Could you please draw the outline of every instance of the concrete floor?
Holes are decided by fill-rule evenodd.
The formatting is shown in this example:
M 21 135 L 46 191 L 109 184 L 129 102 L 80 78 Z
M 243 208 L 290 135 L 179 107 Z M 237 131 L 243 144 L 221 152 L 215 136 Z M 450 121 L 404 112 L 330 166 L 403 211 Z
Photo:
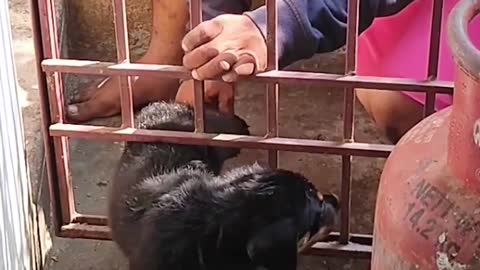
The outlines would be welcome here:
M 341 138 L 342 126 L 342 107 L 343 93 L 337 89 L 321 89 L 317 87 L 285 87 L 281 88 L 280 103 L 280 135 L 286 137 L 337 140 Z M 33 60 L 33 50 L 28 1 L 24 0 L 9 0 L 12 20 L 15 50 L 26 132 L 30 169 L 32 178 L 38 193 L 42 191 L 41 174 L 41 142 L 39 136 L 39 106 Z M 106 191 L 116 162 L 123 144 L 71 140 L 71 158 L 76 205 L 80 213 L 105 214 L 106 207 Z M 48 269 L 76 270 L 97 269 L 127 269 L 122 255 L 111 242 L 101 241 L 61 239 L 47 235 L 44 239 L 47 258 L 46 263 Z M 352 228 L 354 233 L 371 233 L 376 192 L 379 176 L 383 165 L 384 159 L 354 158 L 353 173 L 353 189 Z M 341 168 L 339 157 L 298 153 L 281 153 L 281 167 L 301 172 L 314 181 L 321 190 L 330 190 L 339 193 Z M 251 127 L 251 132 L 258 135 L 263 134 L 265 118 L 263 86 L 244 83 L 239 86 L 237 101 L 238 114 L 245 118 Z M 364 270 L 368 269 L 368 262 L 344 259 L 320 258 L 304 258 L 300 263 L 302 269 L 335 270 L 343 269 Z M 365 111 L 357 103 L 355 115 L 356 141 L 386 143 L 385 139 L 379 135 Z M 312 71 L 335 72 L 342 72 L 343 62 L 340 53 L 315 57 L 311 60 L 299 63 L 292 68 Z M 265 162 L 265 155 L 264 151 L 244 150 L 242 155 L 228 164 L 230 166 L 258 161 Z M 69 94 L 80 90 L 92 78 L 72 76 L 68 81 Z M 116 118 L 98 120 L 94 123 L 106 125 L 118 125 L 120 119 Z M 40 218 L 48 217 L 48 208 L 43 209 L 39 206 Z M 50 241 L 54 245 L 50 249 Z

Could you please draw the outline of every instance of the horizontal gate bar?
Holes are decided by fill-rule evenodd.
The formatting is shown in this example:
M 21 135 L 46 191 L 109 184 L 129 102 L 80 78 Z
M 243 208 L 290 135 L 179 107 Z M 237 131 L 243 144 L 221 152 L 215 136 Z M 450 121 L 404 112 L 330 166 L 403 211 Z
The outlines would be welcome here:
M 331 257 L 339 257 L 351 259 L 370 259 L 372 252 L 372 246 L 367 245 L 363 245 L 349 242 L 348 244 L 344 245 L 340 244 L 336 242 L 319 242 L 314 245 L 308 252 L 302 255 L 324 256 Z
M 150 130 L 130 128 L 123 128 L 66 124 L 54 124 L 50 126 L 50 136 L 66 136 L 74 138 L 96 140 L 121 141 L 158 142 L 182 144 L 243 148 L 314 153 L 373 157 L 387 157 L 393 149 L 394 145 L 382 144 L 374 144 L 350 142 L 345 142 L 326 141 L 303 139 L 283 138 L 279 137 L 273 138 L 268 138 L 256 136 L 247 136 L 228 134 L 220 134 L 198 133 L 158 130 Z
M 342 155 L 341 188 L 340 233 L 339 242 L 342 244 L 347 244 L 350 238 L 351 196 L 352 172 L 352 157 L 349 155 Z M 352 75 L 356 74 L 357 52 L 358 19 L 359 15 L 359 0 L 349 0 L 348 3 L 347 35 L 346 46 L 345 75 Z M 346 87 L 344 90 L 343 115 L 343 138 L 344 142 L 352 142 L 354 139 L 354 127 L 355 95 L 355 89 L 352 87 Z
M 72 223 L 77 224 L 82 224 L 87 225 L 98 226 L 103 227 L 108 225 L 108 220 L 107 216 L 98 215 L 84 214 L 77 213 Z M 368 234 L 361 234 L 351 233 L 349 239 L 350 242 L 363 245 L 372 245 L 373 241 L 372 235 Z M 333 241 L 337 241 L 339 238 L 339 232 L 332 232 L 325 240 L 325 242 Z
M 351 234 L 351 238 L 350 242 L 344 245 L 338 243 L 339 233 L 332 233 L 327 240 L 329 242 L 319 242 L 313 245 L 310 249 L 305 251 L 302 255 L 324 256 L 339 257 L 348 256 L 349 258 L 366 259 L 370 259 L 372 247 L 371 245 L 372 237 L 369 235 Z M 106 226 L 102 226 L 78 223 L 69 223 L 71 224 L 61 226 L 60 236 L 73 239 L 77 238 L 84 239 L 104 240 L 108 241 L 111 240 L 111 230 Z
M 307 72 L 285 71 L 278 71 L 274 70 L 261 73 L 248 78 L 256 82 L 288 84 L 309 83 L 309 84 L 316 83 L 331 87 L 341 87 L 394 90 L 403 91 L 423 92 L 452 93 L 453 89 L 453 82 L 448 81 L 430 80 L 419 80 L 396 78 L 392 78 L 365 76 L 348 76 L 337 74 Z M 143 75 L 185 79 L 191 79 L 191 73 L 181 66 L 127 63 L 119 64 L 106 62 L 83 60 L 57 59 L 47 59 L 42 62 L 42 67 L 45 72 L 55 72 L 109 76 L 114 75 L 122 75 L 139 76 Z

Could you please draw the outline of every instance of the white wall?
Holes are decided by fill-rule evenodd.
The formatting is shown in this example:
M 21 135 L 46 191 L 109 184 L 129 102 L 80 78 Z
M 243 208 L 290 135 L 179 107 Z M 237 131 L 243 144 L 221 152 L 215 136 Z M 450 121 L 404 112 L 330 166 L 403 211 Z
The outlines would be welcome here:
M 31 270 L 31 251 L 31 221 L 29 215 L 29 185 L 28 181 L 21 109 L 19 105 L 16 87 L 16 78 L 12 47 L 12 38 L 10 30 L 8 0 L 0 0 L 0 270 Z

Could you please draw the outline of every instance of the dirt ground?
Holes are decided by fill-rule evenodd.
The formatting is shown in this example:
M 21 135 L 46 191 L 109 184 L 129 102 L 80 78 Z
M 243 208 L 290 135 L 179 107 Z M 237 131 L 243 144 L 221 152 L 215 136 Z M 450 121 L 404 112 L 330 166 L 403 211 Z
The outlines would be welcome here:
M 281 86 L 280 103 L 280 135 L 285 137 L 336 140 L 341 140 L 342 130 L 343 92 L 339 89 L 327 89 L 314 86 Z M 79 140 L 71 140 L 71 163 L 77 210 L 83 213 L 106 214 L 106 192 L 122 147 L 122 143 L 110 143 Z M 19 82 L 24 98 L 24 113 L 27 141 L 32 179 L 39 179 L 41 164 L 38 159 L 41 152 L 39 136 L 39 111 L 37 90 L 34 76 L 33 53 L 28 5 L 27 0 L 9 0 L 10 4 Z M 48 252 L 47 269 L 77 270 L 96 269 L 127 269 L 123 257 L 118 250 L 111 242 L 101 241 L 60 239 L 53 236 L 53 248 Z M 352 220 L 352 230 L 356 233 L 372 233 L 372 227 L 374 206 L 378 181 L 384 161 L 383 159 L 362 158 L 355 157 L 353 161 Z M 340 187 L 341 167 L 340 156 L 282 152 L 280 156 L 281 167 L 301 172 L 315 182 L 320 190 L 338 192 Z M 246 119 L 254 135 L 264 135 L 265 112 L 264 85 L 243 83 L 238 86 L 236 105 L 238 114 Z M 343 258 L 321 258 L 303 258 L 300 263 L 301 269 L 335 270 L 339 269 L 368 270 L 368 262 Z M 343 53 L 320 55 L 292 66 L 290 69 L 339 73 L 343 71 Z M 361 106 L 357 104 L 355 112 L 355 139 L 362 142 L 387 143 L 384 137 L 380 136 L 371 120 Z M 251 150 L 243 150 L 241 156 L 229 162 L 228 166 L 258 162 L 265 164 L 267 154 L 263 151 Z M 93 78 L 73 76 L 68 76 L 67 87 L 69 97 L 76 91 L 80 91 Z M 97 120 L 92 123 L 106 125 L 119 125 L 119 117 Z

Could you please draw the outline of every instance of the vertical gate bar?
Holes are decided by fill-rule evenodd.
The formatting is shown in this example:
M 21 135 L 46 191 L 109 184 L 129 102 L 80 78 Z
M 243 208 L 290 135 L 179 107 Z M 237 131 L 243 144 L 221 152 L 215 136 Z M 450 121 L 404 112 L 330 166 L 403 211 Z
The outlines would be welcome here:
M 348 5 L 347 39 L 346 45 L 347 53 L 346 51 L 345 74 L 347 75 L 351 75 L 355 74 L 356 70 L 356 55 L 357 47 L 358 25 L 358 17 L 359 9 L 358 0 L 349 0 Z M 344 108 L 344 139 L 347 141 L 353 141 L 353 123 L 354 103 L 355 99 L 354 90 L 355 89 L 349 88 L 345 89 Z
M 277 0 L 266 0 L 267 12 L 267 70 L 278 70 L 277 29 L 278 20 L 277 9 Z M 278 95 L 279 87 L 277 83 L 267 83 L 266 99 L 267 137 L 278 137 L 278 102 L 279 104 Z M 270 167 L 277 168 L 279 164 L 278 151 L 274 150 L 270 150 L 268 153 L 268 163 Z
M 439 0 L 433 2 L 433 9 L 431 29 L 429 54 L 428 73 L 428 79 L 431 80 L 436 79 L 438 74 L 439 56 L 441 33 L 442 11 L 443 5 L 443 1 Z M 435 92 L 430 91 L 426 93 L 426 102 L 423 113 L 424 117 L 426 117 L 433 113 L 435 109 Z
M 130 63 L 130 56 L 128 38 L 128 33 L 126 9 L 126 0 L 113 0 L 113 10 L 116 40 L 117 58 L 117 63 Z M 133 98 L 131 78 L 130 76 L 119 76 L 118 78 L 119 82 L 121 102 L 122 128 L 133 127 L 134 125 Z
M 342 244 L 347 244 L 350 237 L 350 223 L 351 201 L 351 183 L 352 179 L 351 170 L 351 165 L 352 157 L 349 155 L 342 155 L 342 172 L 341 195 L 342 202 L 341 209 L 341 224 L 339 242 Z M 358 27 L 359 5 L 358 0 L 349 0 L 348 5 L 347 36 L 346 49 L 347 47 L 345 69 L 345 74 L 352 75 L 356 73 L 356 57 L 357 45 Z M 344 92 L 344 120 L 343 137 L 345 142 L 349 142 L 353 141 L 354 133 L 354 111 L 355 93 L 353 88 L 347 88 Z
M 193 80 L 194 92 L 194 102 L 195 132 L 200 132 L 200 133 L 205 131 L 205 122 L 204 118 L 205 114 L 204 109 L 204 81 Z M 190 5 L 190 25 L 192 29 L 198 25 L 202 22 L 202 0 L 188 0 Z
M 341 215 L 340 220 L 341 218 L 340 228 L 339 243 L 344 245 L 348 244 L 350 237 L 350 225 L 351 203 L 351 185 L 352 179 L 351 168 L 352 156 L 348 155 L 342 155 L 342 172 L 341 195 Z
M 51 123 L 51 114 L 48 96 L 48 86 L 45 75 L 42 71 L 41 62 L 44 58 L 44 55 L 42 47 L 42 34 L 40 19 L 40 11 L 37 0 L 30 0 L 32 27 L 33 37 L 35 52 L 35 61 L 38 84 L 40 103 L 41 125 L 42 136 L 46 169 L 48 181 L 48 186 L 51 200 L 50 201 L 51 209 L 53 217 L 53 226 L 56 235 L 60 232 L 60 228 L 63 223 L 62 218 L 62 210 L 60 207 L 60 193 L 57 185 L 53 184 L 58 181 L 56 172 L 54 146 L 53 143 L 53 138 L 49 136 L 49 126 Z
M 74 197 L 70 175 L 69 152 L 68 137 L 55 137 L 53 139 L 57 177 L 58 182 L 56 184 L 59 191 L 60 206 L 61 212 L 61 218 L 62 224 L 67 224 L 71 222 L 76 214 L 74 202 Z M 56 21 L 54 0 L 37 0 L 39 4 L 41 34 L 43 38 L 43 50 L 45 58 L 56 59 L 60 58 L 60 47 L 58 37 L 58 30 Z M 64 109 L 64 96 L 62 78 L 59 72 L 48 73 L 49 79 L 47 81 L 48 89 L 48 94 L 52 110 L 52 116 L 53 122 L 63 123 L 65 118 Z

